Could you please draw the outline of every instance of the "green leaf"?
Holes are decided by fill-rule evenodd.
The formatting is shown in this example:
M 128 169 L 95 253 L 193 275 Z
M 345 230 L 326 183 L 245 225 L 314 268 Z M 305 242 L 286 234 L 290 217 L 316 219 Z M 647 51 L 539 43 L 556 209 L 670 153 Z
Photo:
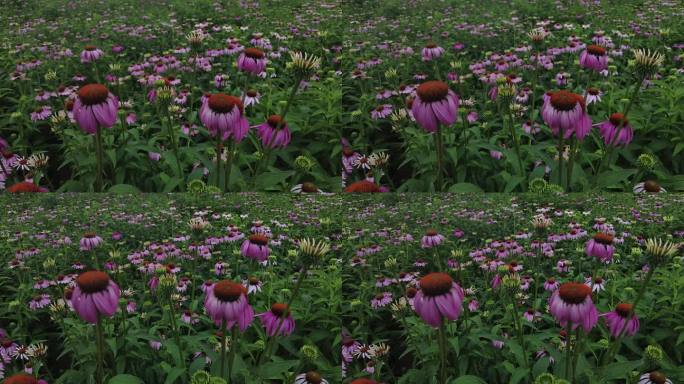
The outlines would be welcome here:
M 108 384 L 145 384 L 144 381 L 136 376 L 128 374 L 120 374 L 111 378 L 108 382 Z
M 260 376 L 264 379 L 268 380 L 279 379 L 283 378 L 282 374 L 298 364 L 298 360 L 286 360 L 280 361 L 267 363 L 262 365 L 259 369 Z
M 136 187 L 132 185 L 128 184 L 117 184 L 109 188 L 108 192 L 112 193 L 129 194 L 140 193 L 141 191 Z
M 476 376 L 470 375 L 465 375 L 451 381 L 450 384 L 486 384 L 486 382 L 480 378 Z
M 598 184 L 601 187 L 606 187 L 613 186 L 620 183 L 628 181 L 629 177 L 636 173 L 636 170 L 628 170 L 621 169 L 617 170 L 613 170 L 604 172 L 600 174 Z
M 461 193 L 478 192 L 482 192 L 482 189 L 478 186 L 474 184 L 470 183 L 464 183 L 466 182 L 462 183 L 458 183 L 451 186 L 448 190 L 450 192 Z
M 642 364 L 642 360 L 637 360 L 635 361 L 619 362 L 611 364 L 605 367 L 605 371 L 604 380 L 611 380 L 620 378 L 624 378 L 630 372 Z

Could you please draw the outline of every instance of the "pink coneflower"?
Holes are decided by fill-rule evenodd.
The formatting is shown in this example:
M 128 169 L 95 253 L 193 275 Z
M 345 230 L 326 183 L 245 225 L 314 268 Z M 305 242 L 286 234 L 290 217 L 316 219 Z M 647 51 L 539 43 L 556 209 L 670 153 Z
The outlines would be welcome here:
M 112 316 L 118 309 L 118 301 L 121 293 L 117 284 L 109 278 L 106 273 L 99 271 L 90 271 L 80 274 L 76 279 L 76 283 L 71 296 L 71 303 L 78 316 L 85 321 L 91 323 L 97 323 L 99 317 L 103 316 L 108 317 Z
M 282 303 L 273 303 L 270 310 L 259 315 L 260 320 L 267 334 L 272 337 L 276 335 L 280 335 L 289 336 L 295 330 L 295 322 L 287 305 Z
M 599 277 L 588 277 L 586 278 L 585 279 L 585 284 L 591 288 L 592 292 L 593 293 L 597 293 L 604 290 L 605 288 L 605 282 L 606 282 L 603 278 Z
M 564 90 L 552 92 L 542 107 L 542 116 L 545 122 L 551 127 L 553 134 L 557 136 L 562 132 L 565 139 L 572 137 L 573 132 L 580 141 L 588 134 L 591 128 L 592 120 L 586 112 L 584 97 Z
M 459 103 L 459 97 L 452 91 L 451 91 L 446 83 L 439 81 L 427 81 L 419 86 L 416 91 L 416 98 L 412 101 L 411 110 L 416 121 L 422 128 L 429 132 L 436 132 L 439 124 L 450 125 L 456 121 Z
M 416 295 L 414 301 L 414 307 L 417 314 L 429 325 L 433 327 L 440 327 L 445 317 L 448 320 L 457 320 L 462 310 L 462 303 L 464 296 L 463 291 L 459 285 L 455 283 L 449 275 L 445 273 L 437 272 L 424 276 L 419 282 L 420 290 Z
M 589 105 L 600 102 L 603 95 L 603 93 L 600 89 L 594 88 L 588 88 L 585 93 L 586 104 Z
M 608 57 L 606 54 L 606 49 L 600 46 L 596 45 L 588 45 L 584 51 L 580 55 L 579 63 L 582 68 L 586 68 L 595 71 L 599 72 L 607 69 L 608 63 Z
M 266 64 L 266 59 L 263 51 L 257 48 L 247 48 L 240 54 L 238 58 L 237 65 L 238 70 L 247 72 L 252 74 L 257 75 L 263 72 Z
M 100 246 L 103 242 L 102 238 L 96 234 L 91 232 L 86 232 L 80 241 L 80 249 L 85 251 L 89 251 L 95 248 Z
M 244 106 L 246 107 L 259 104 L 260 100 L 260 95 L 257 90 L 250 89 L 252 90 L 248 90 L 244 93 L 243 98 Z
M 438 58 L 446 51 L 441 47 L 430 41 L 422 50 L 422 61 L 430 61 L 434 59 Z
M 252 234 L 242 243 L 241 250 L 242 256 L 248 258 L 262 262 L 267 261 L 270 251 L 268 245 L 268 237 L 261 234 Z
M 664 193 L 667 191 L 661 186 L 660 186 L 658 182 L 654 180 L 649 180 L 636 184 L 633 188 L 633 193 Z
M 443 241 L 445 240 L 445 236 L 440 234 L 434 229 L 429 229 L 426 233 L 421 240 L 421 248 L 431 248 L 439 245 Z
M 599 131 L 606 145 L 612 145 L 617 146 L 629 144 L 633 138 L 633 130 L 628 121 L 622 113 L 612 113 L 608 120 L 603 122 L 599 126 Z M 619 135 L 616 137 L 619 129 Z M 618 127 L 622 126 L 622 128 Z
M 537 320 L 541 317 L 541 313 L 531 308 L 524 312 L 523 316 L 527 321 L 532 322 L 533 322 Z
M 280 115 L 273 114 L 266 121 L 257 127 L 258 133 L 261 139 L 263 146 L 267 148 L 286 148 L 291 139 L 291 134 L 287 125 Z
M 31 121 L 42 121 L 47 119 L 51 116 L 52 112 L 52 110 L 50 106 L 45 105 L 37 108 L 30 114 Z
M 379 293 L 372 298 L 374 299 L 371 299 L 371 306 L 373 309 L 377 309 L 385 306 L 391 303 L 392 301 L 392 293 L 390 292 L 385 292 L 383 293 Z
M 639 320 L 636 315 L 636 313 L 632 313 L 633 305 L 628 303 L 619 303 L 614 309 L 616 310 L 603 314 L 605 321 L 612 337 L 619 337 L 624 328 L 624 336 L 634 336 L 639 328 Z M 628 320 L 630 314 L 632 314 L 631 318 Z M 625 322 L 627 322 L 626 328 L 625 326 Z
M 598 313 L 591 298 L 591 288 L 582 283 L 570 282 L 561 285 L 559 289 L 554 292 L 549 300 L 550 312 L 560 324 L 565 327 L 570 321 L 573 330 L 582 325 L 584 332 L 589 332 L 596 324 L 598 320 Z
M 328 381 L 323 378 L 320 374 L 314 371 L 308 371 L 310 372 L 303 373 L 296 376 L 294 384 L 328 384 Z
M 248 279 L 246 283 L 248 294 L 253 294 L 261 291 L 262 287 L 262 283 L 259 278 L 253 276 Z
M 342 355 L 343 361 L 348 362 L 348 363 L 353 361 L 353 357 L 362 344 L 355 340 L 350 336 L 343 332 L 342 339 Z
M 80 88 L 73 107 L 73 115 L 75 120 L 83 131 L 89 134 L 95 134 L 98 127 L 105 128 L 109 128 L 116 123 L 118 115 L 119 102 L 117 97 L 110 93 L 108 89 L 102 84 L 89 84 Z
M 80 55 L 80 59 L 82 63 L 89 63 L 98 60 L 103 56 L 104 56 L 104 52 L 100 49 L 95 46 L 91 45 L 86 45 Z
M 221 135 L 222 140 L 226 140 L 232 136 L 236 142 L 240 142 L 247 133 L 249 126 L 249 122 L 243 116 L 244 108 L 242 102 L 239 98 L 221 93 L 217 93 L 211 95 L 205 99 L 200 109 L 200 119 L 207 128 L 212 136 Z
M 371 111 L 371 116 L 372 120 L 383 119 L 389 116 L 392 112 L 392 105 L 390 104 L 385 104 L 377 107 Z
M 349 174 L 353 173 L 354 163 L 362 156 L 357 152 L 356 152 L 351 148 L 345 145 L 342 150 L 342 161 L 343 171 Z
M 614 252 L 614 248 L 613 244 L 614 238 L 612 235 L 606 233 L 600 232 L 587 242 L 585 251 L 588 256 L 597 258 L 600 262 L 609 262 L 612 260 Z
M 204 304 L 207 313 L 218 327 L 225 321 L 227 329 L 231 329 L 236 323 L 239 327 L 243 333 L 254 319 L 254 312 L 247 299 L 247 293 L 245 287 L 238 283 L 227 280 L 221 280 L 207 289 Z

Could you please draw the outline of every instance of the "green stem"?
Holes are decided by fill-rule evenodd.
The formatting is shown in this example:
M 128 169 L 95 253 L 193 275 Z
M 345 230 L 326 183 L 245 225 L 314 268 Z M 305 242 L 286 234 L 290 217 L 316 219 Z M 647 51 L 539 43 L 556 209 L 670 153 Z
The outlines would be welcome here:
M 232 165 L 234 156 L 234 152 L 235 142 L 230 137 L 229 139 L 228 150 L 225 169 L 225 178 L 224 183 L 225 187 L 223 191 L 228 192 L 229 188 L 229 182 L 232 169 Z
M 217 132 L 216 141 L 216 157 L 217 155 L 216 164 L 216 184 L 217 188 L 221 189 L 221 183 L 220 185 L 221 175 L 221 165 L 222 161 L 221 160 L 222 155 L 221 140 L 221 136 L 220 132 Z
M 511 136 L 514 142 L 515 149 L 518 162 L 518 166 L 520 174 L 526 180 L 525 171 L 522 162 L 520 146 L 519 138 L 515 131 L 514 124 L 513 116 L 509 108 L 508 114 L 509 118 L 509 128 Z M 522 183 L 523 187 L 526 183 Z
M 179 330 L 177 326 L 175 313 L 173 299 L 172 301 L 171 296 L 168 297 L 169 303 L 169 315 L 172 328 L 172 331 L 174 335 L 175 342 L 177 346 L 179 355 L 179 359 L 183 368 L 185 368 L 185 359 L 182 346 L 181 344 Z
M 563 192 L 565 189 L 563 185 L 563 165 L 564 143 L 564 133 L 562 128 L 560 128 L 559 132 L 559 136 L 558 159 L 558 179 L 559 185 L 563 188 Z
M 572 322 L 568 320 L 566 330 L 566 348 L 565 371 L 565 376 L 564 374 L 565 379 L 570 380 L 570 376 L 571 356 L 571 344 L 572 326 Z
M 222 342 L 221 347 L 220 370 L 220 375 L 221 377 L 225 377 L 225 370 L 226 344 L 227 330 L 226 325 L 226 321 L 224 318 L 222 321 L 221 330 L 222 334 L 221 338 Z
M 439 339 L 440 361 L 440 379 L 439 384 L 447 384 L 447 351 L 445 329 L 444 320 L 440 321 L 439 334 Z
M 571 374 L 572 380 L 570 382 L 575 383 L 576 368 L 578 361 L 580 349 L 581 332 L 580 327 L 577 327 L 576 332 L 575 347 L 573 351 L 573 361 L 571 369 Z
M 443 146 L 441 128 L 441 124 L 438 124 L 436 132 L 434 133 L 435 137 L 435 145 L 437 152 L 437 191 L 442 193 L 443 189 Z
M 511 297 L 511 300 L 514 307 L 514 311 L 513 316 L 516 329 L 518 336 L 518 340 L 521 346 L 524 357 L 524 363 L 525 369 L 529 371 L 529 366 L 528 357 L 524 340 L 524 333 L 523 326 L 521 322 L 519 309 L 515 297 Z
M 168 132 L 172 146 L 174 155 L 176 159 L 176 163 L 179 177 L 183 180 L 180 184 L 180 189 L 183 190 L 184 183 L 185 177 L 184 179 L 183 171 L 180 158 L 179 157 L 179 146 L 177 141 L 170 114 L 167 107 L 165 107 L 165 113 L 167 122 L 167 126 Z
M 95 192 L 102 192 L 103 184 L 103 177 L 102 173 L 103 167 L 103 159 L 102 136 L 101 127 L 98 125 L 96 129 L 96 133 L 94 138 L 96 150 L 97 163 L 96 166 L 96 171 Z
M 102 321 L 101 317 L 98 312 L 96 324 L 96 336 L 97 356 L 96 384 L 104 384 L 104 359 L 103 346 L 102 325 Z
M 239 334 L 237 325 L 233 325 L 231 333 L 231 346 L 229 354 L 228 363 L 228 375 L 227 379 L 229 384 L 231 382 L 233 366 L 234 359 L 236 352 L 237 347 L 238 349 L 238 342 Z

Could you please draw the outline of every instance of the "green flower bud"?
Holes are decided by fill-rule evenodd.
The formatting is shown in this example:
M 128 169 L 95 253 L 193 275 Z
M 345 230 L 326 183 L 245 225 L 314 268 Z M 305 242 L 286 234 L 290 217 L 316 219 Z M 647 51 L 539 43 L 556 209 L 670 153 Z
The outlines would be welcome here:
M 265 343 L 262 339 L 255 341 L 253 345 L 258 350 L 263 350 L 265 347 Z
M 554 384 L 556 381 L 555 376 L 549 373 L 542 373 L 534 380 L 534 384 Z
M 301 155 L 296 158 L 294 163 L 296 167 L 308 172 L 309 171 L 314 167 L 316 163 L 313 159 L 309 157 L 304 155 Z
M 664 357 L 664 352 L 659 346 L 655 345 L 648 345 L 644 351 L 643 357 L 644 361 L 647 365 L 649 370 L 657 369 L 660 365 L 660 364 Z
M 657 164 L 658 160 L 657 159 L 654 155 L 647 153 L 645 153 L 638 156 L 637 161 L 637 165 L 640 169 L 645 170 L 653 170 Z
M 191 380 L 191 384 L 210 384 L 211 376 L 210 374 L 205 371 L 201 370 L 197 371 L 192 375 Z
M 531 180 L 530 180 L 528 184 L 528 188 L 530 192 L 537 193 L 543 193 L 546 189 L 548 183 L 542 178 L 535 178 Z
M 306 344 L 300 348 L 300 352 L 303 357 L 308 360 L 312 361 L 317 359 L 319 355 L 318 349 L 315 346 Z
M 206 185 L 203 180 L 197 179 L 193 180 L 192 180 L 187 183 L 187 188 L 188 192 L 197 194 L 200 193 L 205 192 L 206 188 Z

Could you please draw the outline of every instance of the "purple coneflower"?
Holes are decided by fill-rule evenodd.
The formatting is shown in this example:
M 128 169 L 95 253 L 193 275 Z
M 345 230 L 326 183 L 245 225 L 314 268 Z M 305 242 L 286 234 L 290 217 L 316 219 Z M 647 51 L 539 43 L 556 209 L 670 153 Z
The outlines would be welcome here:
M 100 246 L 103 242 L 102 238 L 96 234 L 91 232 L 86 232 L 79 242 L 81 250 L 88 251 Z
M 611 336 L 617 338 L 624 329 L 624 336 L 633 336 L 639 330 L 639 320 L 633 311 L 633 305 L 628 303 L 619 303 L 615 308 L 615 310 L 602 315 L 605 319 L 607 327 L 610 331 Z M 627 322 L 626 328 L 625 326 L 625 322 Z
M 71 303 L 78 316 L 85 321 L 91 323 L 97 323 L 99 317 L 103 316 L 110 317 L 117 311 L 119 302 L 120 290 L 117 284 L 109 278 L 106 273 L 99 271 L 89 271 L 81 274 L 76 278 L 76 284 L 71 295 Z
M 289 143 L 291 139 L 291 134 L 285 120 L 284 121 L 280 115 L 273 114 L 266 121 L 257 127 L 258 133 L 261 139 L 263 146 L 267 148 L 285 148 Z
M 103 56 L 104 56 L 104 52 L 100 49 L 95 46 L 91 45 L 86 45 L 80 55 L 81 63 L 89 63 L 98 60 Z
M 606 145 L 612 145 L 616 146 L 629 144 L 633 138 L 633 130 L 628 121 L 622 113 L 612 113 L 608 120 L 603 122 L 599 126 L 599 131 Z
M 89 134 L 95 134 L 98 127 L 109 128 L 116 123 L 119 104 L 118 98 L 109 92 L 109 91 L 103 84 L 89 84 L 80 88 L 73 107 L 73 114 L 75 120 L 83 131 Z
M 451 91 L 446 83 L 439 81 L 427 81 L 419 86 L 416 91 L 416 97 L 411 104 L 411 111 L 418 124 L 424 129 L 429 132 L 436 132 L 439 124 L 450 125 L 456 121 L 459 103 L 459 97 L 452 91 Z
M 591 288 L 582 283 L 570 282 L 561 285 L 559 289 L 554 292 L 549 300 L 550 312 L 561 325 L 565 327 L 570 322 L 573 330 L 582 325 L 584 332 L 589 332 L 596 324 L 598 320 L 598 313 L 591 298 Z
M 240 330 L 244 332 L 253 320 L 254 314 L 252 307 L 248 304 L 246 288 L 238 283 L 227 280 L 221 280 L 207 289 L 204 304 L 207 313 L 218 327 L 225 321 L 227 329 L 231 329 L 236 323 L 239 326 Z
M 558 136 L 561 132 L 566 139 L 571 137 L 573 132 L 580 141 L 590 132 L 592 122 L 586 111 L 584 98 L 582 96 L 563 90 L 553 92 L 547 97 L 542 109 L 542 116 L 544 120 L 551 128 L 554 135 Z
M 437 232 L 435 229 L 429 229 L 426 233 L 421 240 L 421 248 L 431 248 L 439 245 L 443 241 L 445 240 L 445 237 Z
M 268 245 L 268 237 L 261 234 L 252 234 L 242 243 L 241 250 L 242 256 L 248 258 L 263 262 L 267 260 L 270 252 Z
M 252 74 L 257 75 L 264 71 L 266 63 L 266 59 L 263 51 L 257 48 L 247 48 L 240 54 L 238 58 L 237 65 L 238 70 L 247 72 Z
M 449 275 L 445 273 L 437 272 L 424 276 L 419 282 L 420 289 L 416 294 L 414 301 L 414 307 L 417 314 L 428 324 L 433 327 L 440 327 L 445 317 L 448 320 L 457 320 L 462 310 L 462 303 L 464 296 L 463 291 L 459 285 L 455 283 Z
M 295 384 L 328 384 L 328 381 L 323 378 L 320 374 L 314 371 L 308 371 L 310 372 L 303 373 L 296 376 L 295 380 Z
M 611 261 L 613 257 L 614 251 L 613 241 L 614 239 L 612 235 L 603 232 L 599 232 L 591 239 L 587 242 L 586 247 L 586 253 L 588 256 L 597 258 L 600 261 L 606 263 Z
M 222 140 L 226 140 L 232 136 L 236 142 L 240 142 L 247 133 L 249 126 L 249 122 L 243 116 L 244 106 L 239 98 L 221 93 L 217 93 L 211 95 L 205 99 L 200 109 L 200 119 L 207 128 L 212 136 L 221 135 Z
M 429 42 L 422 50 L 422 61 L 430 61 L 434 59 L 438 58 L 445 52 L 444 48 L 438 46 L 433 42 Z
M 295 330 L 295 322 L 287 305 L 282 303 L 273 303 L 270 310 L 259 315 L 260 320 L 267 334 L 272 337 L 276 335 L 280 335 L 289 336 Z
M 582 68 L 586 68 L 598 72 L 602 71 L 606 69 L 608 65 L 608 57 L 606 54 L 606 49 L 600 46 L 596 45 L 588 45 L 584 51 L 580 55 L 579 63 Z

